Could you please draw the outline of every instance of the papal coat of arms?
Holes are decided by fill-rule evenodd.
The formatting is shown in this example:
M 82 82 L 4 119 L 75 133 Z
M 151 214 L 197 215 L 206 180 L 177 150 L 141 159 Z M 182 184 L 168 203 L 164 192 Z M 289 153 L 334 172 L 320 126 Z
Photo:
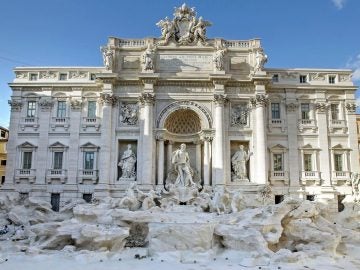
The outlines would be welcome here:
M 211 25 L 210 21 L 205 21 L 202 17 L 196 18 L 195 8 L 190 8 L 184 4 L 180 8 L 175 8 L 174 17 L 172 21 L 167 17 L 164 19 L 159 21 L 156 25 L 161 28 L 161 37 L 162 41 L 158 45 L 167 45 L 169 41 L 173 41 L 180 45 L 194 45 L 198 44 L 207 45 L 206 39 L 206 27 Z

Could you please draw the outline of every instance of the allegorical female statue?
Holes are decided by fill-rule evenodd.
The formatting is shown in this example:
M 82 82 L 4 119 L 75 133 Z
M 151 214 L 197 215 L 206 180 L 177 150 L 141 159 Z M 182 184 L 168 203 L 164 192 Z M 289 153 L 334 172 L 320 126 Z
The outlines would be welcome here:
M 239 146 L 239 150 L 234 154 L 231 160 L 233 170 L 235 174 L 234 180 L 248 180 L 246 165 L 247 162 L 252 154 L 252 152 L 246 151 L 244 150 L 244 146 L 240 144 Z
M 136 175 L 135 168 L 136 161 L 136 157 L 131 148 L 132 147 L 131 144 L 128 144 L 127 149 L 123 154 L 118 165 L 120 167 L 122 172 L 119 180 L 135 180 Z

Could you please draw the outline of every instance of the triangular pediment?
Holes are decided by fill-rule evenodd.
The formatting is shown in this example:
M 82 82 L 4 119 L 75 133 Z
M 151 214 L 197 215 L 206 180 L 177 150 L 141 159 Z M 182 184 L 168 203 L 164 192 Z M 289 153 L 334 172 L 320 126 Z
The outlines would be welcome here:
M 49 148 L 67 148 L 67 146 L 58 141 L 54 143 L 49 146 Z
M 312 145 L 311 144 L 307 144 L 302 147 L 304 149 L 314 149 Z
M 85 148 L 88 149 L 98 149 L 99 147 L 99 146 L 92 144 L 94 143 L 88 142 L 84 144 L 79 147 L 83 149 Z
M 285 150 L 288 148 L 280 144 L 277 144 L 273 146 L 269 149 L 278 149 Z
M 23 143 L 18 146 L 20 148 L 35 148 L 38 146 L 36 146 L 31 143 L 27 141 Z

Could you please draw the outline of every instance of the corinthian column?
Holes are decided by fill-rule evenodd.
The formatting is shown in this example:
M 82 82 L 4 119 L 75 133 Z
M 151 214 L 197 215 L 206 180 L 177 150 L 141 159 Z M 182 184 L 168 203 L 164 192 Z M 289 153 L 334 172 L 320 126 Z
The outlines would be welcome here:
M 254 131 L 256 135 L 255 154 L 256 169 L 255 174 L 254 182 L 258 184 L 267 184 L 267 177 L 266 154 L 266 143 L 265 122 L 264 115 L 266 106 L 268 101 L 267 95 L 263 94 L 257 94 L 251 101 L 252 105 L 255 109 L 255 131 Z
M 162 185 L 164 180 L 164 143 L 164 139 L 162 135 L 158 135 L 157 137 L 158 151 L 157 170 L 157 183 L 158 185 Z
M 214 156 L 213 172 L 214 170 L 213 184 L 218 185 L 225 185 L 224 172 L 224 151 L 223 147 L 224 143 L 224 105 L 226 101 L 226 94 L 214 94 L 215 112 L 215 130 L 216 128 L 214 139 L 214 153 L 213 158 Z
M 143 107 L 142 114 L 143 112 L 143 134 L 141 134 L 142 138 L 142 148 L 140 152 L 142 153 L 142 175 L 141 184 L 149 184 L 147 185 L 153 184 L 153 158 L 154 154 L 153 139 L 153 115 L 154 95 L 150 93 L 144 93 L 140 95 L 139 100 Z

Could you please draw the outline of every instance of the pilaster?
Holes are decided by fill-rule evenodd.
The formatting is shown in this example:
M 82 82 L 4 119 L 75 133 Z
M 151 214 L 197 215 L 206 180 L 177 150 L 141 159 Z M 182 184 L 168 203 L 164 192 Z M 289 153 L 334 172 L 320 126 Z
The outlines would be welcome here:
M 287 116 L 287 122 L 288 150 L 288 160 L 285 160 L 285 162 L 288 162 L 289 174 L 289 183 L 290 187 L 300 187 L 299 180 L 300 171 L 299 164 L 299 156 L 298 135 L 297 137 L 298 129 L 297 125 L 298 121 L 298 105 L 296 99 L 296 89 L 286 89 L 286 98 L 287 102 L 286 106 Z
M 320 164 L 319 164 L 321 176 L 322 186 L 331 186 L 331 178 L 330 161 L 331 159 L 329 151 L 328 125 L 327 113 L 328 109 L 328 105 L 325 100 L 325 92 L 320 92 L 316 94 L 318 95 L 318 99 L 316 104 L 317 118 L 318 128 L 318 132 L 320 135 L 318 141 L 320 150 L 319 155 Z

